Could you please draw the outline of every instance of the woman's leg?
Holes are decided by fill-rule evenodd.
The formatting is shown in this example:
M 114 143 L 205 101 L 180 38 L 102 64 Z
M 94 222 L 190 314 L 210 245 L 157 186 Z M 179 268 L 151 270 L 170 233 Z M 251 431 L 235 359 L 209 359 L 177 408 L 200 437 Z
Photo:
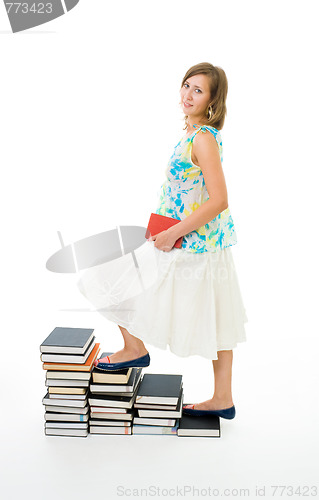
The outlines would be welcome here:
M 194 409 L 203 410 L 215 410 L 228 408 L 233 406 L 232 393 L 231 387 L 233 352 L 232 350 L 223 350 L 218 352 L 218 360 L 212 360 L 214 372 L 214 394 L 212 398 L 201 403 L 195 404 Z
M 148 352 L 144 344 L 141 340 L 134 336 L 129 333 L 125 328 L 118 325 L 120 329 L 123 336 L 124 342 L 124 348 L 120 350 L 109 356 L 111 363 L 115 363 L 119 362 L 126 361 L 140 357 L 147 354 Z

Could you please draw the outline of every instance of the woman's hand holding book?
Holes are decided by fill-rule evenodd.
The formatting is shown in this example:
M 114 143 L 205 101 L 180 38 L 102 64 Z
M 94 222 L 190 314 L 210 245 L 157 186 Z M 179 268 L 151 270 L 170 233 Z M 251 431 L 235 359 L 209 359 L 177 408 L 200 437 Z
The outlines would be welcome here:
M 176 227 L 181 221 L 177 219 L 161 215 L 162 214 L 151 213 L 146 232 L 145 237 L 150 241 L 154 241 L 154 246 L 160 250 L 169 252 L 173 247 L 181 248 L 182 244 L 182 238 L 184 238 L 177 233 L 177 229 Z
M 176 241 L 176 237 L 172 233 L 171 228 L 168 229 L 163 231 L 155 235 L 148 238 L 149 241 L 154 241 L 154 246 L 160 250 L 168 252 L 169 251 L 173 248 Z M 173 225 L 172 228 L 173 230 Z

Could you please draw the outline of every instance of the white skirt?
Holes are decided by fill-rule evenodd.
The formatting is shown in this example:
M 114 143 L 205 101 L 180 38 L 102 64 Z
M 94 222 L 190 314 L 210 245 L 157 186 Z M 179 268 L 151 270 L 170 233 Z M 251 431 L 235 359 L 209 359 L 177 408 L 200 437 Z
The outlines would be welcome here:
M 175 248 L 167 252 L 157 249 L 152 241 L 147 241 L 136 250 L 117 259 L 96 266 L 85 270 L 77 284 L 80 291 L 99 312 L 109 320 L 125 328 L 133 335 L 145 342 L 165 350 L 169 347 L 171 352 L 181 357 L 196 355 L 213 360 L 218 359 L 217 350 L 232 350 L 240 342 L 246 341 L 246 336 L 244 323 L 248 321 L 242 298 L 230 246 L 217 252 L 193 253 Z

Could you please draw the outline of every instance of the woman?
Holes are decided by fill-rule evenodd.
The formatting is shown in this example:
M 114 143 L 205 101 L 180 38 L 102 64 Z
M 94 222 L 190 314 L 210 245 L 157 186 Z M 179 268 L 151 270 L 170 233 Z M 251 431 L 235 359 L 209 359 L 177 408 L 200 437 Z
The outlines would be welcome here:
M 125 301 L 121 300 L 121 290 L 117 293 L 118 304 L 100 311 L 104 316 L 118 324 L 124 339 L 124 349 L 95 362 L 97 367 L 103 369 L 123 368 L 129 366 L 148 366 L 151 358 L 142 340 L 163 349 L 169 347 L 172 352 L 180 356 L 199 355 L 213 360 L 215 388 L 213 397 L 203 402 L 183 406 L 183 412 L 194 415 L 215 414 L 225 418 L 234 418 L 235 412 L 231 389 L 233 349 L 238 343 L 246 340 L 244 324 L 247 318 L 241 295 L 230 247 L 237 242 L 236 233 L 228 205 L 227 190 L 222 167 L 223 151 L 220 133 L 225 120 L 228 85 L 226 76 L 223 70 L 208 63 L 200 63 L 190 68 L 184 76 L 180 91 L 180 102 L 185 118 L 185 134 L 175 148 L 166 170 L 166 181 L 162 184 L 156 213 L 177 219 L 181 222 L 153 236 L 141 246 L 140 261 L 145 264 L 152 254 L 155 258 L 158 274 L 148 288 Z M 182 236 L 182 248 L 174 247 L 175 241 Z M 87 281 L 87 290 L 80 289 L 88 298 L 89 281 Z

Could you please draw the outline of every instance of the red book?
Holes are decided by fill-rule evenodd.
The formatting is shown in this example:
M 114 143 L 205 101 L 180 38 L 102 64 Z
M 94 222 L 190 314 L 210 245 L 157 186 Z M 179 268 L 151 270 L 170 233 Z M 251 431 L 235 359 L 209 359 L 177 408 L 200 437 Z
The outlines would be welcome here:
M 151 214 L 145 235 L 145 238 L 149 239 L 148 238 L 157 234 L 180 222 L 180 220 L 175 218 L 169 217 L 154 213 Z M 183 236 L 182 236 L 175 241 L 174 247 L 181 248 Z

